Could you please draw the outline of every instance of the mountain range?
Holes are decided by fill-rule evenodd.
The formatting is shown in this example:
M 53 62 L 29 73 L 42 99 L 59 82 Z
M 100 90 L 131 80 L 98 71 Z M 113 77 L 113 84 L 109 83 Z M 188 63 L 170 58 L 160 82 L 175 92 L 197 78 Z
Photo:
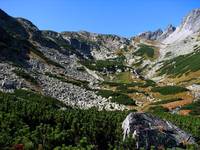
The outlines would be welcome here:
M 11 17 L 2 10 L 0 10 L 0 30 L 1 34 L 0 41 L 0 61 L 1 75 L 0 79 L 1 85 L 0 89 L 3 91 L 10 91 L 21 88 L 30 89 L 45 95 L 53 97 L 62 101 L 67 105 L 84 108 L 97 107 L 98 109 L 115 110 L 119 110 L 130 109 L 129 105 L 140 110 L 142 106 L 154 102 L 158 101 L 162 98 L 152 91 L 152 87 L 159 87 L 175 85 L 190 89 L 189 96 L 190 101 L 196 99 L 198 95 L 200 82 L 199 78 L 200 72 L 199 60 L 200 40 L 200 9 L 195 9 L 188 14 L 183 20 L 180 26 L 176 27 L 169 25 L 164 31 L 159 29 L 154 32 L 150 31 L 142 33 L 129 39 L 115 35 L 90 33 L 86 31 L 74 32 L 58 32 L 47 30 L 40 30 L 31 22 L 25 19 Z M 123 102 L 122 98 L 126 98 L 128 102 Z
M 116 119 L 109 122 L 109 120 L 103 125 L 109 125 L 109 131 L 105 131 L 117 139 L 119 132 L 115 122 L 121 120 L 130 110 L 139 113 L 132 113 L 123 121 L 124 137 L 131 133 L 137 140 L 137 135 L 146 140 L 142 140 L 138 146 L 147 144 L 151 146 L 151 142 L 157 144 L 169 145 L 171 147 L 186 143 L 194 144 L 196 138 L 198 144 L 200 140 L 199 132 L 200 98 L 200 9 L 194 9 L 184 18 L 179 26 L 168 25 L 165 30 L 159 29 L 155 31 L 150 31 L 144 32 L 130 38 L 122 37 L 117 35 L 92 33 L 85 31 L 73 32 L 67 31 L 61 32 L 57 32 L 49 30 L 40 30 L 30 21 L 23 18 L 16 18 L 9 15 L 0 8 L 0 98 L 2 105 L 0 108 L 0 112 L 8 112 L 8 104 L 11 110 L 18 110 L 18 100 L 22 105 L 22 116 L 27 113 L 29 108 L 25 99 L 31 100 L 31 108 L 41 104 L 41 108 L 36 109 L 48 109 L 49 112 L 54 111 L 60 115 L 60 110 L 67 110 L 68 113 L 75 114 L 72 118 L 76 120 L 81 114 L 86 116 L 90 113 L 90 119 L 99 115 L 104 115 L 97 124 L 101 124 L 107 119 L 112 116 Z M 101 139 L 109 145 L 96 142 L 91 143 L 101 147 L 95 149 L 107 149 L 113 141 L 106 140 L 107 136 Z M 146 113 L 150 113 L 173 122 L 193 134 L 188 134 L 169 122 L 161 120 Z M 171 140 L 164 142 L 154 140 L 162 133 L 162 138 Z M 51 149 L 54 146 L 47 145 L 47 149 Z M 110 126 L 115 126 L 116 130 L 114 135 L 113 127 Z M 87 123 L 82 120 L 84 128 Z M 0 143 L 5 139 L 0 137 Z M 80 132 L 85 131 L 81 127 Z M 40 113 L 46 117 L 41 110 Z M 54 104 L 53 100 L 58 100 Z M 78 141 L 76 136 L 74 141 Z M 46 103 L 45 99 L 50 101 Z M 74 131 L 73 133 L 80 134 Z M 47 120 L 48 123 L 52 121 Z M 136 133 L 140 130 L 139 134 Z

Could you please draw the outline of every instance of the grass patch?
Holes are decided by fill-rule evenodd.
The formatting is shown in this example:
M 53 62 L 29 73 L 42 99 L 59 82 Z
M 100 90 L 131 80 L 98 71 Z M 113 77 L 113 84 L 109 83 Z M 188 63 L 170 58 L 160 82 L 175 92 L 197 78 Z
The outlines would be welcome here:
M 134 87 L 138 86 L 139 87 L 144 86 L 145 83 L 139 82 L 123 83 L 117 82 L 104 81 L 103 84 L 105 84 L 111 86 L 121 86 Z
M 116 91 L 122 93 L 127 94 L 140 93 L 145 95 L 148 96 L 148 94 L 143 91 L 141 91 L 134 89 L 128 89 L 131 87 L 129 87 L 125 84 L 121 85 L 116 88 Z
M 164 86 L 162 87 L 156 87 L 152 88 L 152 92 L 157 92 L 163 95 L 168 95 L 180 93 L 188 91 L 189 90 L 183 87 L 177 86 Z
M 97 61 L 91 60 L 84 60 L 80 61 L 81 64 L 85 66 L 89 69 L 99 71 L 99 72 L 103 72 L 107 71 L 114 72 L 118 69 L 124 70 L 127 67 L 123 65 L 123 59 L 124 61 L 123 57 L 119 57 L 119 58 L 112 59 L 102 60 L 95 60 Z
M 153 81 L 151 80 L 145 80 L 145 82 L 127 82 L 129 83 L 123 82 L 115 82 L 105 81 L 101 84 L 105 84 L 111 86 L 119 86 L 128 88 L 129 87 L 138 87 L 136 86 L 143 88 L 149 87 L 153 87 L 157 84 Z
M 119 82 L 122 83 L 128 83 L 132 82 L 132 77 L 131 72 L 122 72 L 118 74 L 117 74 L 114 79 L 114 80 Z
M 119 104 L 128 105 L 135 105 L 135 101 L 128 96 L 124 94 L 119 92 L 115 92 L 110 90 L 99 90 L 97 93 L 97 95 L 99 95 L 106 98 L 112 97 L 111 100 L 113 102 L 115 102 Z
M 172 99 L 167 99 L 156 102 L 152 103 L 152 105 L 159 105 L 168 103 L 182 100 L 182 98 L 170 98 Z
M 154 47 L 143 44 L 140 44 L 139 47 L 140 47 L 134 54 L 138 56 L 143 56 L 147 58 L 153 58 L 155 54 L 155 52 Z

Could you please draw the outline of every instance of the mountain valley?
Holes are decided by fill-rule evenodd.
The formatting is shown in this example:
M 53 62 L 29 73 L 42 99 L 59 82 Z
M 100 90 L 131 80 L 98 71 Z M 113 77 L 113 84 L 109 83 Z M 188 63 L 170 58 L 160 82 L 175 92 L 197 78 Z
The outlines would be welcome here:
M 164 31 L 159 29 L 154 32 L 150 31 L 128 38 L 115 35 L 91 33 L 86 31 L 72 32 L 65 31 L 60 33 L 48 30 L 40 30 L 31 22 L 23 18 L 15 18 L 10 16 L 2 10 L 0 10 L 0 96 L 1 101 L 0 112 L 8 112 L 7 105 L 11 106 L 11 110 L 19 110 L 20 104 L 22 104 L 22 112 L 28 112 L 29 100 L 35 102 L 30 105 L 30 109 L 41 104 L 40 113 L 48 114 L 50 110 L 60 117 L 66 119 L 63 113 L 60 113 L 60 109 L 65 110 L 74 115 L 83 122 L 83 127 L 87 128 L 87 122 L 83 121 L 80 114 L 89 118 L 85 119 L 92 124 L 92 127 L 96 126 L 90 122 L 97 116 L 101 121 L 106 120 L 106 124 L 98 128 L 104 129 L 107 122 L 109 130 L 108 134 L 116 133 L 112 142 L 107 142 L 105 146 L 99 147 L 101 135 L 106 142 L 112 139 L 108 136 L 104 137 L 107 131 L 102 131 L 104 135 L 98 133 L 99 137 L 94 137 L 96 141 L 91 142 L 92 132 L 98 132 L 87 129 L 89 144 L 93 144 L 85 149 L 114 149 L 112 144 L 120 140 L 120 125 L 115 122 L 121 123 L 125 117 L 129 112 L 150 113 L 163 119 L 167 119 L 182 129 L 192 134 L 195 139 L 197 144 L 200 144 L 200 54 L 200 9 L 194 9 L 184 18 L 180 26 L 176 27 L 169 25 Z M 81 126 L 80 133 L 66 130 L 66 134 L 70 132 L 69 138 L 75 139 L 73 142 L 65 143 L 72 145 L 81 139 L 82 135 L 86 136 Z M 41 116 L 33 111 L 27 115 L 19 114 L 28 122 L 35 118 L 31 115 Z M 48 115 L 55 122 L 48 118 L 43 119 L 54 124 L 63 122 L 51 114 Z M 11 101 L 5 102 L 6 97 L 10 97 L 16 104 L 16 108 Z M 4 146 L 2 141 L 7 138 L 0 135 L 0 142 L 5 148 L 10 144 Z M 54 149 L 53 144 L 45 147 L 43 143 L 44 149 Z M 35 121 L 35 125 L 39 125 L 42 117 Z M 79 135 L 77 139 L 71 133 Z M 109 120 L 115 118 L 113 122 L 109 123 Z M 49 98 L 50 102 L 42 101 Z M 47 146 L 48 140 L 36 143 L 46 142 Z M 36 127 L 31 125 L 30 129 Z M 0 119 L 4 120 L 1 114 Z M 36 100 L 32 99 L 32 96 L 36 98 Z M 100 117 L 101 113 L 105 117 Z M 49 140 L 49 144 L 54 142 Z M 96 125 L 100 122 L 95 121 Z M 29 114 L 32 119 L 28 118 Z M 56 100 L 56 104 L 52 101 Z M 63 144 L 61 140 L 59 144 Z

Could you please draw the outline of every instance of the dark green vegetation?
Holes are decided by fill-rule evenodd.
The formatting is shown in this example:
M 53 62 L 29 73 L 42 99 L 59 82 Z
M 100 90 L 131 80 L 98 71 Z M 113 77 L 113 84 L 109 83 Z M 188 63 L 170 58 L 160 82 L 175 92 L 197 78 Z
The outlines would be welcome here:
M 116 82 L 104 81 L 103 84 L 106 84 L 112 86 L 124 86 L 129 87 L 142 86 L 145 84 L 141 82 L 124 83 Z
M 102 83 L 108 85 L 113 86 L 119 86 L 127 88 L 130 87 L 153 87 L 157 84 L 153 81 L 151 80 L 145 80 L 145 82 L 128 82 L 130 83 L 117 82 L 105 81 Z
M 131 105 L 135 105 L 135 101 L 128 96 L 124 94 L 119 92 L 115 92 L 110 90 L 99 90 L 97 93 L 97 94 L 102 96 L 103 97 L 107 98 L 112 97 L 111 100 L 113 102 L 120 103 L 118 104 Z
M 177 86 L 164 86 L 162 87 L 156 87 L 152 88 L 152 92 L 158 92 L 163 95 L 168 95 L 175 94 L 188 91 L 189 90 L 183 87 Z
M 98 111 L 94 109 L 86 110 L 74 109 L 66 107 L 60 102 L 52 98 L 46 97 L 28 91 L 18 90 L 11 94 L 0 93 L 0 149 L 9 149 L 16 144 L 23 144 L 26 150 L 33 150 L 38 148 L 39 144 L 45 149 L 51 150 L 55 148 L 59 149 L 64 148 L 68 149 L 73 147 L 78 150 L 80 147 L 84 149 L 115 149 L 113 148 L 121 149 L 125 148 L 121 146 L 125 146 L 122 142 L 122 134 L 121 123 L 129 112 L 116 112 Z
M 119 86 L 116 88 L 116 91 L 129 94 L 130 93 L 137 93 L 135 92 L 140 93 L 145 93 L 143 91 L 139 91 L 135 89 L 129 89 L 127 85 L 125 84 L 123 84 Z
M 18 76 L 25 79 L 27 81 L 34 85 L 39 85 L 36 79 L 29 74 L 23 70 L 21 69 L 16 69 L 18 70 L 13 70 L 14 73 Z
M 88 68 L 92 70 L 95 70 L 101 72 L 105 72 L 107 71 L 114 72 L 118 69 L 124 70 L 126 67 L 125 65 L 124 67 L 123 60 L 124 62 L 124 57 L 119 57 L 115 59 L 99 60 L 95 60 L 97 61 L 91 60 L 82 60 L 80 63 Z
M 190 115 L 199 116 L 200 114 L 200 100 L 197 100 L 197 101 L 193 103 L 182 107 L 181 109 L 191 110 Z
M 146 82 L 135 82 L 127 83 L 113 82 L 109 82 L 105 81 L 101 84 L 104 85 L 109 85 L 111 87 L 116 87 L 116 89 L 115 91 L 109 90 L 99 90 L 97 93 L 97 94 L 102 96 L 103 97 L 109 98 L 111 95 L 111 101 L 114 102 L 121 104 L 128 105 L 135 105 L 135 100 L 129 97 L 128 94 L 139 93 L 143 94 L 144 95 L 148 96 L 148 93 L 147 93 L 142 90 L 138 90 L 137 87 L 143 88 L 151 86 L 155 86 L 155 82 L 154 82 L 150 80 L 146 80 Z
M 144 56 L 146 58 L 153 58 L 155 54 L 155 52 L 154 47 L 143 44 L 140 44 L 139 46 L 140 48 L 133 54 L 140 56 Z
M 122 134 L 121 123 L 129 112 L 122 112 L 114 111 L 116 112 L 98 111 L 94 109 L 86 110 L 74 109 L 67 107 L 55 99 L 48 97 L 42 96 L 32 92 L 20 90 L 18 90 L 11 94 L 0 93 L 0 149 L 9 149 L 17 144 L 23 144 L 26 150 L 31 150 L 38 149 L 38 147 L 49 150 L 56 149 L 54 150 L 71 149 L 76 150 L 85 149 L 89 150 L 96 149 L 133 149 L 135 141 L 129 140 L 122 142 Z M 199 140 L 200 134 L 200 118 L 175 115 L 171 115 L 161 108 L 157 108 L 151 113 L 171 121 L 181 128 L 191 133 Z
M 200 51 L 196 51 L 196 52 L 185 55 L 179 56 L 174 58 L 170 60 L 165 61 L 162 67 L 158 70 L 160 75 L 166 74 L 172 76 L 181 76 L 186 73 L 193 72 L 200 70 Z

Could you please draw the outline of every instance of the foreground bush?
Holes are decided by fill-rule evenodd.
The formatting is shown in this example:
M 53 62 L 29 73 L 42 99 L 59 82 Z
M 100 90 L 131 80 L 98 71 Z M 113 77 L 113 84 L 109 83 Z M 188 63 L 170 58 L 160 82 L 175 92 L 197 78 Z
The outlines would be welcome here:
M 38 147 L 43 147 L 43 149 L 48 149 L 61 148 L 60 146 L 65 145 L 62 147 L 78 147 L 86 141 L 88 142 L 86 146 L 94 149 L 112 149 L 121 145 L 122 141 L 122 134 L 121 123 L 129 112 L 114 112 L 100 111 L 100 112 L 95 109 L 86 110 L 74 109 L 65 107 L 62 103 L 54 99 L 47 97 L 42 96 L 28 91 L 17 90 L 14 94 L 10 94 L 0 93 L 0 149 L 9 149 L 17 144 L 23 144 L 25 147 L 25 149 L 38 149 Z

